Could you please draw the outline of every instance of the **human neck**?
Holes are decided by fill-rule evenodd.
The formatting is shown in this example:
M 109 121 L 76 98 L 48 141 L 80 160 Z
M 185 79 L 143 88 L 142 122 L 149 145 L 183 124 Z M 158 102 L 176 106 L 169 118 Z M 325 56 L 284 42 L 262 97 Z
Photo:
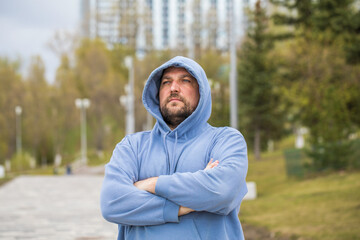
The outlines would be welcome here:
M 171 130 L 172 131 L 179 125 L 175 125 L 167 124 Z

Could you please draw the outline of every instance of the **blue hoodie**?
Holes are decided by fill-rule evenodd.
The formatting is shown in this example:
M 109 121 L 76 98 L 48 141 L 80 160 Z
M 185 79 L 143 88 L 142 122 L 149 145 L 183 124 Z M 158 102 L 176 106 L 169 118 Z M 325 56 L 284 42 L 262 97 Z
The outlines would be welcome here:
M 146 109 L 157 120 L 153 130 L 128 135 L 117 145 L 110 160 L 105 169 L 105 176 L 101 193 L 101 210 L 105 219 L 118 225 L 119 232 L 118 239 L 144 240 L 179 239 L 212 239 L 216 240 L 237 239 L 244 239 L 242 229 L 238 218 L 238 214 L 241 202 L 247 191 L 245 180 L 248 166 L 246 143 L 241 133 L 230 127 L 215 128 L 207 123 L 211 113 L 211 93 L 209 84 L 205 73 L 201 66 L 192 60 L 184 57 L 175 57 L 152 72 L 144 88 L 142 101 Z M 173 130 L 165 123 L 160 112 L 158 95 L 161 78 L 164 70 L 172 66 L 185 68 L 198 81 L 200 97 L 198 105 L 194 112 Z M 134 182 L 159 175 L 156 185 L 155 194 L 136 188 Z M 178 217 L 179 206 L 190 207 L 194 212 Z M 209 170 L 204 170 L 210 159 L 219 160 L 219 165 Z

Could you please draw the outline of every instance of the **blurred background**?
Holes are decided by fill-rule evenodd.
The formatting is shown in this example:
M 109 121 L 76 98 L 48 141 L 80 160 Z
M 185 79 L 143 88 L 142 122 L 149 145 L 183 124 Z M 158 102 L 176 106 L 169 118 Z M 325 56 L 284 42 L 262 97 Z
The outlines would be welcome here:
M 209 123 L 215 126 L 231 126 L 240 130 L 247 141 L 249 152 L 249 165 L 248 180 L 256 183 L 257 199 L 243 202 L 239 216 L 244 225 L 270 232 L 272 238 L 287 239 L 360 239 L 360 141 L 359 137 L 360 117 L 360 0 L 132 0 L 85 0 L 69 1 L 14 0 L 0 2 L 0 162 L 3 182 L 24 174 L 65 174 L 71 165 L 73 171 L 89 166 L 101 166 L 109 161 L 113 148 L 128 133 L 152 129 L 154 121 L 143 107 L 141 97 L 143 86 L 151 71 L 174 56 L 181 55 L 193 58 L 205 69 L 212 89 L 212 113 Z

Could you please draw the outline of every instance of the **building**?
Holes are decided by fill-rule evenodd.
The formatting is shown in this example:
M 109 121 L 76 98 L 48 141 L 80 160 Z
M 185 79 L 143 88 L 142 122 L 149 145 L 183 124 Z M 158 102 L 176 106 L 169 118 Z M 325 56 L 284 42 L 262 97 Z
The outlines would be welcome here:
M 238 40 L 243 37 L 246 23 L 243 10 L 247 5 L 248 0 L 82 0 L 82 15 L 83 27 L 82 32 L 83 36 L 92 38 L 99 37 L 109 44 L 119 43 L 135 48 L 138 54 L 146 54 L 146 52 L 153 50 L 158 50 L 175 49 L 193 57 L 199 50 L 212 48 L 220 50 L 225 52 L 229 50 L 231 31 L 231 11 L 234 10 L 234 35 Z

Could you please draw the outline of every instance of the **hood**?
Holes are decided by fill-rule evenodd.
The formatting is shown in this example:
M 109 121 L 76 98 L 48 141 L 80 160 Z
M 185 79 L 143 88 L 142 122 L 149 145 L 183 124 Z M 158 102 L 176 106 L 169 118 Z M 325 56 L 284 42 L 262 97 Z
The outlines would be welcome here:
M 198 105 L 194 112 L 173 130 L 179 136 L 193 132 L 199 129 L 206 124 L 211 114 L 211 92 L 207 77 L 205 72 L 199 64 L 189 58 L 178 56 L 160 66 L 151 73 L 144 87 L 142 100 L 146 109 L 157 121 L 155 127 L 159 128 L 163 132 L 167 132 L 171 131 L 170 129 L 163 119 L 160 111 L 159 102 L 159 98 L 158 96 L 161 78 L 164 70 L 170 67 L 180 67 L 184 68 L 197 80 L 199 87 L 199 92 L 200 96 Z

